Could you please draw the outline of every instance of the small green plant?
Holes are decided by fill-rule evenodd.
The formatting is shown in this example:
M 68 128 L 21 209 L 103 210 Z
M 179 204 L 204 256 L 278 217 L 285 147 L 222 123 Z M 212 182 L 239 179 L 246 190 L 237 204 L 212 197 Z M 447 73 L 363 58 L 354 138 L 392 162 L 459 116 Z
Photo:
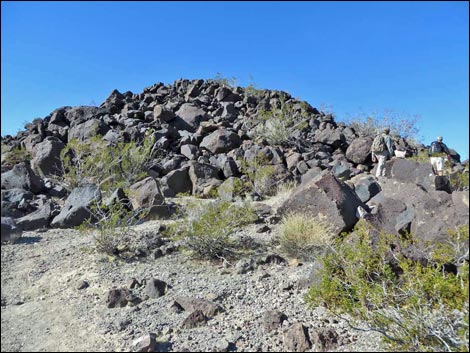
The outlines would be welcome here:
M 217 72 L 214 78 L 208 80 L 208 81 L 212 81 L 218 83 L 219 85 L 231 88 L 237 87 L 238 79 L 235 77 L 228 78 L 224 76 L 219 72 Z
M 300 110 L 290 102 L 288 102 L 281 96 L 279 100 L 279 106 L 275 106 L 268 110 L 261 109 L 258 113 L 255 131 L 258 136 L 265 139 L 272 145 L 281 145 L 290 141 L 291 141 L 296 132 L 308 128 L 308 119 L 311 117 L 305 108 L 305 105 L 300 104 Z
M 258 218 L 248 203 L 238 205 L 225 201 L 218 200 L 213 202 L 207 203 L 196 202 L 188 203 L 186 207 L 186 218 L 175 224 L 169 232 L 173 237 L 184 240 L 184 247 L 188 249 L 194 258 L 214 260 L 220 259 L 229 260 L 236 256 L 237 246 L 230 236 L 238 229 L 255 221 Z
M 94 246 L 95 250 L 113 257 L 124 258 L 123 254 L 127 251 L 131 250 L 131 245 L 129 240 L 133 238 L 132 233 L 134 232 L 132 226 L 138 223 L 140 219 L 145 216 L 145 209 L 138 212 L 130 211 L 128 205 L 118 202 L 108 206 L 97 203 L 93 204 L 90 208 L 92 215 L 81 225 L 76 228 L 83 233 L 93 232 L 95 241 Z
M 281 222 L 279 232 L 279 243 L 283 252 L 291 257 L 312 261 L 329 248 L 333 243 L 334 232 L 331 227 L 326 221 L 318 219 L 306 214 L 291 214 L 284 217 Z
M 61 155 L 64 171 L 62 180 L 62 184 L 69 189 L 88 183 L 99 184 L 102 190 L 107 190 L 119 187 L 127 188 L 135 182 L 146 176 L 146 166 L 152 159 L 157 158 L 159 151 L 152 134 L 141 142 L 133 141 L 127 143 L 121 142 L 114 144 L 110 144 L 102 139 L 100 135 L 85 141 L 80 141 L 76 139 L 72 139 L 62 151 Z
M 31 161 L 32 156 L 25 148 L 21 146 L 15 147 L 7 146 L 2 143 L 1 147 L 2 153 L 2 159 L 1 163 L 11 168 L 15 165 L 22 162 Z
M 369 329 L 380 332 L 393 349 L 404 351 L 469 351 L 469 274 L 468 251 L 468 225 L 449 233 L 448 242 L 436 245 L 429 254 L 426 266 L 405 257 L 397 250 L 401 247 L 406 247 L 413 241 L 411 236 L 406 240 L 401 239 L 399 245 L 395 236 L 383 234 L 373 240 L 369 235 L 369 229 L 360 221 L 355 231 L 356 239 L 343 242 L 321 257 L 323 266 L 319 274 L 320 284 L 310 289 L 306 298 L 311 305 L 324 305 L 338 315 L 347 313 L 355 320 L 365 321 L 369 325 Z M 456 274 L 445 270 L 451 262 L 456 268 Z
M 248 178 L 241 188 L 242 190 L 246 189 L 256 193 L 261 196 L 270 195 L 277 186 L 271 182 L 276 169 L 270 163 L 267 157 L 262 153 L 258 153 L 251 159 L 239 159 L 241 172 Z

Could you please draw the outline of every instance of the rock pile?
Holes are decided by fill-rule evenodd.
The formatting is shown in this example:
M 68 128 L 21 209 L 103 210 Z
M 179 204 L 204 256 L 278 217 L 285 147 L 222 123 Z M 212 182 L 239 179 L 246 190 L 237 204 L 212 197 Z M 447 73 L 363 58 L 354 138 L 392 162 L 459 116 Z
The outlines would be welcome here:
M 374 196 L 380 190 L 374 179 L 354 182 L 355 177 L 373 169 L 370 154 L 371 136 L 364 136 L 342 123 L 336 123 L 332 115 L 324 113 L 282 91 L 270 90 L 250 90 L 228 87 L 217 81 L 190 80 L 180 79 L 169 85 L 158 83 L 146 88 L 139 94 L 114 90 L 99 107 L 92 106 L 64 107 L 58 108 L 42 119 L 36 119 L 15 136 L 2 136 L 2 217 L 15 219 L 17 226 L 29 230 L 49 226 L 64 228 L 76 226 L 90 215 L 88 207 L 92 201 L 102 198 L 98 185 L 84 185 L 74 190 L 66 190 L 51 177 L 62 173 L 60 153 L 70 140 L 75 139 L 86 141 L 98 135 L 111 144 L 119 142 L 140 141 L 152 135 L 164 155 L 151 163 L 147 178 L 131 186 L 132 195 L 124 195 L 121 189 L 118 199 L 129 197 L 134 209 L 152 208 L 155 217 L 166 217 L 165 198 L 188 192 L 195 195 L 208 195 L 223 185 L 223 194 L 229 198 L 234 196 L 238 181 L 246 181 L 249 177 L 245 164 L 261 159 L 272 168 L 270 174 L 255 182 L 253 197 L 259 197 L 256 190 L 263 190 L 267 195 L 279 183 L 289 180 L 308 182 L 327 170 L 331 175 L 314 182 L 315 188 L 323 198 L 317 208 L 323 208 L 322 202 L 328 203 L 329 212 L 335 215 L 337 231 L 349 229 L 356 222 L 355 209 Z M 270 139 L 260 132 L 260 127 L 266 126 L 269 112 L 279 111 L 288 105 L 298 127 L 290 136 L 279 143 L 269 143 Z M 399 166 L 406 162 L 397 162 L 390 172 L 399 180 L 409 180 L 417 184 L 429 170 L 420 171 L 414 166 Z M 21 146 L 33 157 L 29 160 L 12 166 L 5 162 L 7 155 Z M 395 144 L 410 155 L 418 151 L 404 139 L 397 136 Z M 422 186 L 428 190 L 433 184 L 433 180 L 426 181 Z M 412 168 L 414 174 L 410 177 L 405 171 L 408 167 Z M 350 179 L 349 186 L 342 181 Z M 460 162 L 456 153 L 456 163 Z

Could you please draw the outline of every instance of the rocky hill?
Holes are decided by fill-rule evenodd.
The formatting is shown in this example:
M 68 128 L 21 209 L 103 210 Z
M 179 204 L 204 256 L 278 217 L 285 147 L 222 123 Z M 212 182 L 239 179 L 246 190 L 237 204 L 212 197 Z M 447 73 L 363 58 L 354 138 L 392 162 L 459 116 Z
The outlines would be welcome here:
M 387 178 L 375 179 L 370 150 L 373 137 L 347 125 L 284 92 L 229 86 L 217 80 L 178 80 L 172 85 L 156 84 L 136 94 L 114 90 L 100 106 L 61 107 L 42 119 L 36 119 L 15 136 L 2 136 L 2 243 L 11 243 L 2 247 L 2 349 L 27 350 L 35 348 L 18 331 L 29 331 L 36 335 L 44 328 L 40 322 L 43 315 L 52 321 L 38 347 L 47 350 L 57 345 L 64 350 L 128 350 L 193 351 L 378 350 L 377 337 L 370 332 L 361 334 L 319 308 L 309 312 L 302 299 L 308 287 L 314 283 L 315 263 L 292 260 L 279 251 L 276 241 L 279 221 L 293 212 L 326 219 L 335 235 L 352 231 L 361 218 L 370 226 L 373 241 L 378 241 L 382 231 L 395 236 L 398 243 L 410 233 L 415 237 L 413 243 L 399 248 L 400 255 L 424 263 L 428 257 L 429 245 L 444 242 L 449 230 L 468 224 L 468 162 L 461 163 L 458 153 L 453 151 L 449 178 L 435 176 L 429 163 L 420 163 L 417 157 L 427 146 L 416 145 L 399 136 L 393 136 L 395 146 L 403 155 L 386 162 Z M 217 198 L 233 203 L 250 202 L 256 215 L 254 223 L 232 234 L 252 254 L 244 258 L 212 264 L 190 262 L 178 249 L 184 243 L 165 232 L 185 210 L 184 198 L 189 196 L 201 203 Z M 140 223 L 123 242 L 137 244 L 127 262 L 117 265 L 101 255 L 80 253 L 80 249 L 93 246 L 96 235 L 78 238 L 73 228 L 89 220 L 97 225 L 106 220 L 113 205 L 122 205 Z M 59 316 L 72 328 L 64 334 L 71 342 L 60 342 L 60 332 L 54 314 L 63 305 L 71 307 Z M 292 192 L 280 200 L 277 195 L 282 185 L 291 185 Z M 458 272 L 459 263 L 449 262 L 450 271 Z M 141 342 L 130 344 L 147 333 L 151 334 Z M 127 246 L 121 243 L 116 246 L 116 254 Z M 36 288 L 24 288 L 23 282 L 30 284 Z

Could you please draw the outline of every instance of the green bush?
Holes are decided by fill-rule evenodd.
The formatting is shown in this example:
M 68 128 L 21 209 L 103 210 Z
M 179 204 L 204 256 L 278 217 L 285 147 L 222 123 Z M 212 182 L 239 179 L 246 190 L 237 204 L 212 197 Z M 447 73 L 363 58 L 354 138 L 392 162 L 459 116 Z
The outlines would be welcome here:
M 272 185 L 272 181 L 275 171 L 274 166 L 270 164 L 268 159 L 263 153 L 258 153 L 254 158 L 249 160 L 239 159 L 240 169 L 242 173 L 247 177 L 246 182 L 240 186 L 240 190 L 246 190 L 257 193 L 258 195 L 263 196 L 271 194 L 277 185 Z
M 279 100 L 280 107 L 272 107 L 271 110 L 260 110 L 257 115 L 255 130 L 256 135 L 264 139 L 269 143 L 273 145 L 281 145 L 290 141 L 297 131 L 301 131 L 309 127 L 307 119 L 311 118 L 305 107 L 305 103 L 300 105 L 301 109 L 300 110 L 290 102 L 287 102 L 282 96 Z
M 320 272 L 320 284 L 310 288 L 306 300 L 312 305 L 324 305 L 337 314 L 347 313 L 355 319 L 364 321 L 369 325 L 369 329 L 382 333 L 385 341 L 394 349 L 405 351 L 468 351 L 469 328 L 469 276 L 468 249 L 468 225 L 449 233 L 448 242 L 437 244 L 431 250 L 426 266 L 406 258 L 396 250 L 409 244 L 403 239 L 398 247 L 396 236 L 382 234 L 374 244 L 367 229 L 361 221 L 355 231 L 357 239 L 350 241 L 344 241 L 322 257 L 323 266 Z M 457 266 L 457 274 L 450 273 L 444 269 L 451 263 Z M 412 242 L 411 236 L 407 242 Z
M 131 251 L 132 246 L 131 242 L 133 231 L 132 226 L 136 225 L 141 218 L 145 216 L 145 209 L 137 212 L 128 210 L 130 205 L 125 205 L 119 202 L 107 206 L 96 203 L 90 207 L 92 216 L 77 228 L 82 232 L 86 233 L 92 231 L 95 241 L 94 246 L 97 251 L 113 257 L 125 258 L 124 253 Z
M 32 156 L 25 148 L 20 146 L 16 147 L 7 146 L 2 143 L 1 147 L 2 153 L 1 155 L 2 157 L 1 163 L 9 168 L 11 168 L 17 164 L 23 162 L 27 162 L 31 160 Z
M 344 122 L 354 129 L 356 133 L 362 136 L 373 136 L 384 129 L 386 127 L 390 127 L 390 131 L 391 135 L 399 136 L 411 140 L 416 140 L 419 133 L 419 129 L 417 125 L 420 117 L 414 116 L 400 116 L 399 114 L 392 112 L 386 112 L 380 115 L 379 114 L 361 115 L 355 117 L 347 118 Z
M 221 259 L 229 260 L 236 256 L 237 246 L 230 236 L 238 229 L 255 221 L 258 218 L 248 203 L 238 205 L 225 201 L 218 200 L 210 203 L 193 202 L 186 205 L 186 218 L 176 223 L 169 232 L 175 239 L 182 239 L 184 243 L 184 247 L 188 249 L 195 258 L 212 260 Z
M 326 221 L 318 219 L 306 214 L 291 214 L 284 217 L 281 221 L 279 232 L 279 242 L 282 251 L 291 257 L 312 261 L 325 251 L 327 251 L 332 244 L 334 235 L 330 225 Z
M 80 141 L 76 139 L 71 139 L 61 153 L 61 159 L 63 163 L 64 172 L 62 180 L 62 184 L 69 189 L 88 183 L 99 184 L 102 190 L 107 190 L 119 187 L 127 188 L 134 183 L 146 176 L 146 166 L 153 159 L 157 157 L 157 152 L 154 137 L 150 135 L 141 142 L 133 141 L 127 143 L 123 142 L 112 144 L 102 140 L 100 136 L 96 136 L 86 141 Z

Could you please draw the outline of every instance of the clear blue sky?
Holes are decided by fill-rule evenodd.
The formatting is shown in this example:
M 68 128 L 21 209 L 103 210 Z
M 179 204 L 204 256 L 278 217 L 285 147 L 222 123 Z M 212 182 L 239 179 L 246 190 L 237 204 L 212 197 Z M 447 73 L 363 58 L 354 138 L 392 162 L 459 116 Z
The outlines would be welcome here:
M 251 76 L 258 87 L 285 90 L 317 107 L 328 106 L 335 114 L 338 121 L 362 111 L 367 112 L 392 110 L 403 116 L 418 115 L 421 140 L 427 145 L 440 134 L 448 146 L 457 150 L 464 159 L 468 158 L 469 140 L 469 4 L 464 2 L 18 2 L 1 2 L 1 134 L 14 134 L 29 120 L 45 116 L 59 106 L 100 104 L 114 88 L 123 91 L 141 92 L 143 88 L 157 82 L 171 83 L 178 78 L 210 78 L 219 73 L 227 77 L 237 77 L 241 85 L 247 85 Z

